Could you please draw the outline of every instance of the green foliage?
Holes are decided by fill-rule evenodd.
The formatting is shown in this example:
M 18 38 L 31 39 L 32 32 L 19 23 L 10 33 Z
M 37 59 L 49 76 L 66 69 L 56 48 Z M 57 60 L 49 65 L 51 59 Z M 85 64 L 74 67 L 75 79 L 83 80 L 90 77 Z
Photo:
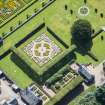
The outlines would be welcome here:
M 88 93 L 79 100 L 79 102 L 77 102 L 77 105 L 105 105 L 105 84 L 103 84 L 103 85 L 97 88 L 95 92 Z
M 103 105 L 104 105 L 105 101 L 105 84 L 97 88 L 96 93 L 95 91 L 95 96 L 98 102 L 99 102 Z
M 85 97 L 81 97 L 83 98 L 76 104 L 79 105 L 99 105 L 101 104 L 97 103 L 93 93 L 88 93 Z
M 73 39 L 80 41 L 85 42 L 85 43 L 91 39 L 92 29 L 92 27 L 90 23 L 86 20 L 80 20 L 82 19 L 75 21 L 71 29 L 71 32 Z
M 67 86 L 66 86 L 59 91 L 61 92 L 59 92 L 52 98 L 50 99 L 52 100 L 47 103 L 45 104 L 48 105 L 55 105 L 56 104 L 57 105 L 57 101 L 58 103 L 67 93 L 71 91 L 83 82 L 83 79 L 79 76 L 77 76 L 77 77 L 72 80 L 72 81 L 67 84 Z
M 64 75 L 65 75 L 69 72 L 71 71 L 66 67 L 65 67 L 62 69 L 50 78 L 46 81 L 46 85 L 50 87 L 51 85 L 56 83 L 58 81 L 62 79 Z

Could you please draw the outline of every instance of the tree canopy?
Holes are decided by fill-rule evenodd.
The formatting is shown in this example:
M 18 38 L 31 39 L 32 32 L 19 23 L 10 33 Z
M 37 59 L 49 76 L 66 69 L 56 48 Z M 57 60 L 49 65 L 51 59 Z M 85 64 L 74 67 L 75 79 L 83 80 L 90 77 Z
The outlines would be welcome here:
M 77 105 L 105 105 L 105 84 L 103 84 L 103 85 L 99 87 L 94 91 L 90 93 L 87 93 L 85 96 L 81 97 L 81 98 L 77 103 Z
M 97 88 L 96 93 L 95 91 L 95 96 L 98 102 L 99 102 L 103 105 L 105 104 L 105 84 Z
M 80 20 L 75 21 L 72 27 L 71 26 L 71 31 L 72 37 L 74 40 L 79 41 L 85 43 L 91 40 L 92 28 L 91 24 L 86 20 L 78 19 Z

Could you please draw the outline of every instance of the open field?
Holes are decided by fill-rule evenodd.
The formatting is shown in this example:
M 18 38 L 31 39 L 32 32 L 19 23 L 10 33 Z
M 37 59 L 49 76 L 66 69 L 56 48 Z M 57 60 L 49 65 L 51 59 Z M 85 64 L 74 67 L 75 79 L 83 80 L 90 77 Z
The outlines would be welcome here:
M 71 31 L 70 29 L 73 23 L 78 19 L 85 19 L 89 21 L 92 25 L 92 26 L 96 33 L 101 27 L 105 25 L 104 20 L 105 22 L 105 12 L 104 8 L 105 2 L 104 0 L 93 0 L 88 0 L 87 5 L 89 8 L 89 15 L 85 16 L 80 16 L 78 13 L 79 8 L 84 5 L 83 0 L 78 0 L 80 1 L 74 0 L 57 0 L 54 2 L 49 6 L 27 22 L 15 31 L 12 33 L 6 38 L 4 40 L 3 46 L 0 47 L 0 55 L 1 55 L 12 47 L 15 46 L 16 51 L 20 51 L 19 55 L 23 55 L 21 56 L 26 59 L 26 62 L 23 58 L 22 60 L 17 58 L 19 57 L 14 55 L 16 54 L 11 53 L 9 54 L 0 61 L 0 66 L 4 71 L 11 79 L 15 81 L 17 85 L 18 85 L 22 88 L 24 88 L 28 86 L 33 82 L 37 82 L 35 75 L 31 72 L 29 68 L 34 68 L 34 72 L 38 75 L 38 79 L 46 79 L 43 83 L 52 76 L 56 73 L 61 70 L 62 66 L 63 67 L 73 59 L 75 54 L 76 62 L 84 64 L 87 63 L 91 63 L 95 65 L 98 64 L 105 59 L 105 34 L 104 32 L 102 33 L 94 39 L 93 40 L 93 45 L 91 49 L 91 52 L 97 57 L 99 61 L 95 61 L 90 57 L 87 55 L 82 55 L 81 53 L 74 51 L 71 55 L 71 51 L 73 46 L 71 42 L 71 38 L 72 36 L 70 32 Z M 57 55 L 53 57 L 45 63 L 41 64 L 38 64 L 36 59 L 35 61 L 28 55 L 29 51 L 25 51 L 27 52 L 25 53 L 24 49 L 26 47 L 30 44 L 31 45 L 33 41 L 36 42 L 36 39 L 40 37 L 43 33 L 44 34 L 51 40 L 51 42 L 58 46 L 60 50 L 60 52 L 55 54 Z M 23 22 L 27 20 L 27 15 L 32 16 L 35 12 L 36 9 L 42 8 L 42 4 L 38 1 L 38 3 L 33 4 L 26 9 L 6 24 L 0 28 L 0 36 L 3 36 L 3 33 L 7 33 L 10 32 L 10 27 L 16 28 L 19 24 L 19 21 Z M 50 99 L 53 100 L 47 104 L 52 105 L 53 102 L 58 101 L 64 96 L 63 92 L 66 94 L 70 87 L 71 91 L 75 86 L 74 80 L 71 85 L 67 86 L 66 93 L 64 88 L 59 92 L 57 94 L 54 98 Z M 49 31 L 45 28 L 48 27 L 53 30 L 53 32 L 69 47 L 67 48 L 66 48 L 61 44 L 59 40 L 57 40 L 51 33 L 47 32 Z M 38 33 L 35 33 L 31 32 L 40 24 L 44 22 L 45 23 L 45 27 L 37 32 Z M 15 45 L 29 34 L 29 33 L 33 35 L 17 47 Z M 39 47 L 41 47 L 40 43 L 39 45 L 35 46 L 37 50 L 34 53 L 38 56 L 39 56 L 41 52 Z M 74 79 L 76 80 L 80 79 L 77 85 L 83 81 L 83 79 L 79 77 Z M 49 55 L 49 52 L 41 51 L 45 53 L 44 55 L 47 56 Z M 30 0 L 22 0 L 22 1 L 27 3 L 32 1 Z M 94 10 L 95 8 L 99 9 L 97 15 Z M 49 46 L 47 42 L 46 48 L 41 50 L 46 50 Z M 102 12 L 103 14 L 103 18 L 99 17 Z M 103 42 L 101 39 L 101 35 L 103 35 Z M 22 61 L 25 61 L 28 65 L 28 66 L 23 64 L 26 64 Z M 67 10 L 65 10 L 65 5 L 67 5 Z M 70 12 L 72 9 L 73 13 Z M 2 19 L 3 20 L 1 17 L 0 20 Z M 34 58 L 37 59 L 37 57 Z M 43 55 L 42 58 L 44 57 Z

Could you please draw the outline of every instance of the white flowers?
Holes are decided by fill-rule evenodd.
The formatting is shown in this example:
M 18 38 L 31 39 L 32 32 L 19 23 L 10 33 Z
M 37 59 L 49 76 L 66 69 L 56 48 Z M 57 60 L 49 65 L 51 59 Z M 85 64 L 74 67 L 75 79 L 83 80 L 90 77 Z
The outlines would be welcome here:
M 35 62 L 41 66 L 48 62 L 49 60 L 53 59 L 54 55 L 55 57 L 60 51 L 61 53 L 61 49 L 51 40 L 50 39 L 47 35 L 43 34 L 34 40 L 24 48 L 24 50 L 27 54 L 27 55 L 31 57 L 31 60 L 32 58 Z

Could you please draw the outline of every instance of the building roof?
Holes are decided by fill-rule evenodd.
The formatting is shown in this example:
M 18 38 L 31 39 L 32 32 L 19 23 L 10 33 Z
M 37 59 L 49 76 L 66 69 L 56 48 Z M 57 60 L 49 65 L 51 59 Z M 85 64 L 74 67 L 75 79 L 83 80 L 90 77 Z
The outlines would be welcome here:
M 84 65 L 80 65 L 80 67 L 78 71 L 79 71 L 79 72 L 85 79 L 92 80 L 92 75 L 88 72 L 88 68 Z
M 41 98 L 37 96 L 29 89 L 24 89 L 26 90 L 23 90 L 19 93 L 21 93 L 21 96 L 23 100 L 24 101 L 29 105 L 42 105 L 38 103 L 42 103 L 42 102 Z
M 15 99 L 12 99 L 4 103 L 3 105 L 18 105 L 18 103 L 17 99 L 13 98 Z
M 13 83 L 12 88 L 16 90 L 20 88 L 15 84 L 14 85 Z

